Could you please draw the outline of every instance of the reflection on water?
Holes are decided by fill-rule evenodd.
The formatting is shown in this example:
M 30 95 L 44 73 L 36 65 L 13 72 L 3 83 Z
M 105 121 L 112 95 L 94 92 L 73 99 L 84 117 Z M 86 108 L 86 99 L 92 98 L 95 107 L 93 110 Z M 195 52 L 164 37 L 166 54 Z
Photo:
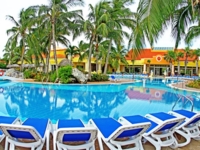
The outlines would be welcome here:
M 18 83 L 8 86 L 1 87 L 0 98 L 1 104 L 4 109 L 1 109 L 1 114 L 12 116 L 17 116 L 23 119 L 30 117 L 39 118 L 50 118 L 54 122 L 58 119 L 68 119 L 77 118 L 82 119 L 85 123 L 91 118 L 113 117 L 117 119 L 121 116 L 126 115 L 130 115 L 139 114 L 144 115 L 148 113 L 159 111 L 167 111 L 171 110 L 174 105 L 174 107 L 174 109 L 178 109 L 182 108 L 190 110 L 191 108 L 191 103 L 188 102 L 185 97 L 180 96 L 185 95 L 191 99 L 194 105 L 194 110 L 196 111 L 200 110 L 200 102 L 198 93 L 190 93 L 179 91 L 175 91 L 167 87 L 165 82 L 159 81 L 155 82 L 161 82 L 157 85 L 151 81 L 146 80 L 144 86 L 144 82 L 140 82 L 136 83 L 119 85 L 120 84 L 106 85 L 101 86 L 99 85 L 70 85 L 63 86 L 65 85 L 46 85 L 22 83 Z M 177 102 L 178 98 L 180 100 Z

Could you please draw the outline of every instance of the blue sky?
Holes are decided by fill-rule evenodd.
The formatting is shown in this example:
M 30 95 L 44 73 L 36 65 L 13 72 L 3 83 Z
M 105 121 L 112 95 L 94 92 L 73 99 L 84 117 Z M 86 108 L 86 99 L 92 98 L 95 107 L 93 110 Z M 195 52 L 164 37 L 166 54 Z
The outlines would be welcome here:
M 2 58 L 3 54 L 3 50 L 5 45 L 8 38 L 7 33 L 6 35 L 6 30 L 11 28 L 14 25 L 10 21 L 6 19 L 6 15 L 10 15 L 14 17 L 17 21 L 18 19 L 19 13 L 22 8 L 26 8 L 32 5 L 38 5 L 45 4 L 47 5 L 49 1 L 47 0 L 8 0 L 4 1 L 2 6 L 0 10 L 0 20 L 1 24 L 0 31 L 0 58 Z M 164 32 L 163 36 L 161 36 L 157 43 L 156 42 L 155 47 L 174 47 L 174 40 L 172 39 L 170 29 L 169 29 Z M 94 4 L 98 2 L 100 0 L 96 0 L 88 1 L 90 0 L 85 0 L 85 7 L 81 8 L 83 9 L 84 16 L 86 16 L 88 11 L 88 7 L 87 7 L 89 3 Z M 196 43 L 191 46 L 195 48 L 200 48 L 200 42 L 198 42 L 197 40 L 192 43 Z M 80 37 L 75 41 L 72 42 L 73 45 L 75 45 L 84 37 Z M 135 3 L 132 7 L 131 5 L 132 10 L 136 10 L 137 6 L 137 4 L 139 0 L 136 0 L 136 5 Z M 180 46 L 180 48 L 184 48 L 185 46 L 182 42 Z M 149 47 L 149 45 L 146 46 Z

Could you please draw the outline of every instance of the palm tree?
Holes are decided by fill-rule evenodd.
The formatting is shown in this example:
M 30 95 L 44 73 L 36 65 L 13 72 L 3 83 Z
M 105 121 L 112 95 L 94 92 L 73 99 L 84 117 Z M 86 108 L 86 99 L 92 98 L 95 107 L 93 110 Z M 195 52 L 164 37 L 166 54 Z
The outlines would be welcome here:
M 145 39 L 147 39 L 151 46 L 152 48 L 154 44 L 157 41 L 168 26 L 171 21 L 172 25 L 172 34 L 175 39 L 175 48 L 177 48 L 181 40 L 184 36 L 186 33 L 187 27 L 195 20 L 199 20 L 198 16 L 199 16 L 199 8 L 200 1 L 198 0 L 167 0 L 169 1 L 163 0 L 140 0 L 137 12 L 135 15 L 136 25 L 133 29 L 133 33 L 128 44 L 134 48 L 137 54 L 138 54 L 145 45 Z M 198 13 L 198 15 L 195 14 Z
M 180 60 L 179 59 L 184 57 L 184 53 L 182 52 L 177 52 L 176 55 L 176 60 L 178 63 L 178 74 L 180 74 Z
M 123 30 L 122 26 L 129 27 L 127 28 L 132 28 L 133 25 L 134 27 L 133 13 L 130 9 L 126 7 L 126 4 L 131 2 L 133 1 L 127 0 L 113 0 L 112 3 L 111 7 L 107 7 L 106 13 L 103 15 L 107 18 L 108 18 L 106 23 L 105 24 L 105 28 L 107 28 L 108 33 L 106 37 L 110 40 L 109 47 L 107 54 L 104 71 L 104 74 L 106 74 L 107 70 L 108 63 L 111 49 L 113 42 L 117 45 L 117 44 L 122 42 L 123 40 L 123 36 L 128 37 L 129 37 L 129 34 Z
M 172 63 L 176 60 L 176 56 L 174 51 L 166 51 L 168 52 L 164 55 L 164 59 L 170 63 L 170 70 L 172 74 Z
M 21 66 L 20 70 L 22 71 L 22 65 L 23 65 L 25 50 L 26 52 L 25 48 L 27 37 L 28 32 L 30 27 L 33 25 L 35 16 L 35 10 L 31 8 L 27 8 L 29 9 L 22 9 L 20 12 L 19 20 L 17 22 L 12 16 L 8 16 L 6 17 L 16 25 L 12 27 L 13 28 L 7 30 L 7 35 L 12 34 L 11 38 L 14 40 L 19 41 L 21 49 Z
M 151 60 L 149 59 L 147 60 L 149 71 L 148 69 L 148 73 L 150 73 L 150 66 Z
M 46 21 L 51 23 L 51 40 L 52 44 L 54 52 L 54 57 L 56 65 L 56 74 L 58 77 L 58 66 L 56 50 L 56 30 L 58 24 L 59 26 L 59 23 L 65 27 L 66 30 L 66 27 L 71 27 L 74 22 L 74 20 L 82 20 L 82 12 L 81 10 L 77 10 L 69 11 L 69 7 L 74 6 L 81 5 L 83 4 L 82 0 L 51 0 L 49 6 L 42 6 L 40 10 L 41 12 L 42 10 L 43 14 L 42 18 L 45 19 L 46 19 Z
M 91 60 L 92 54 L 94 50 L 94 42 L 98 42 L 97 39 L 98 36 L 100 35 L 104 37 L 107 36 L 108 32 L 106 27 L 105 29 L 105 23 L 108 18 L 107 18 L 104 16 L 105 8 L 109 7 L 109 2 L 103 1 L 101 1 L 93 7 L 90 3 L 89 6 L 90 11 L 88 15 L 88 19 L 84 22 L 84 30 L 86 38 L 89 39 L 88 63 L 89 63 L 88 78 L 90 81 L 91 77 Z
M 111 56 L 110 63 L 112 67 L 116 70 L 119 70 L 120 68 L 120 63 L 122 63 L 126 65 L 128 65 L 128 63 L 126 59 L 125 60 L 125 55 L 126 55 L 128 50 L 123 47 L 125 46 L 121 46 L 119 43 L 117 46 L 117 48 L 113 48 L 112 53 L 111 51 Z
M 190 48 L 188 45 L 184 50 L 185 60 L 185 76 L 186 74 L 187 69 L 188 57 L 191 57 L 191 53 Z
M 195 58 L 196 64 L 196 74 L 197 76 L 199 72 L 198 67 L 200 66 L 198 66 L 200 54 L 200 49 L 196 49 L 198 50 L 194 50 L 192 54 L 192 56 L 196 57 Z
M 66 56 L 70 56 L 70 62 L 72 65 L 72 60 L 73 56 L 79 54 L 79 50 L 77 46 L 73 46 L 69 45 L 65 52 L 66 58 L 69 58 Z

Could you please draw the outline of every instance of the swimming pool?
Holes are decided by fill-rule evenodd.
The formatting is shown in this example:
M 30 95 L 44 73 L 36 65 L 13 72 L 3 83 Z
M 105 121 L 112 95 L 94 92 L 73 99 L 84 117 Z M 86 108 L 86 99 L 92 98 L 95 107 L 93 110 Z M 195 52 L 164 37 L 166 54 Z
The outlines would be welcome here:
M 173 80 L 153 79 L 145 79 L 138 82 L 125 84 L 121 84 L 91 85 L 63 85 L 59 84 L 55 85 L 51 84 L 40 84 L 16 82 L 0 83 L 1 92 L 0 90 L 0 115 L 7 116 L 17 116 L 23 120 L 26 118 L 50 118 L 54 124 L 59 119 L 80 119 L 84 122 L 87 123 L 90 118 L 112 117 L 118 120 L 119 116 L 140 114 L 144 115 L 148 113 L 173 110 L 171 108 L 178 109 L 182 108 L 191 110 L 193 103 L 194 105 L 194 111 L 200 111 L 200 94 L 191 92 L 175 90 L 166 85 L 172 82 L 177 82 Z M 180 95 L 188 96 L 191 101 L 190 101 Z

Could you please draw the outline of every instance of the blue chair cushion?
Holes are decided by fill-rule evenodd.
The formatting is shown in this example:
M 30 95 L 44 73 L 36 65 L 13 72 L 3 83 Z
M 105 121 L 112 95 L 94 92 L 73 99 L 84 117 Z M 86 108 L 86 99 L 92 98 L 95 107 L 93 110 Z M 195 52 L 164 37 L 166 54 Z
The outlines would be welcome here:
M 35 128 L 42 138 L 45 136 L 45 132 L 47 128 L 48 123 L 48 119 L 42 119 L 32 118 L 28 118 L 28 119 L 24 121 L 22 125 L 31 126 Z M 27 131 L 22 131 L 18 130 L 20 131 L 15 130 L 14 132 L 14 130 L 10 130 L 9 132 L 12 137 L 26 139 L 34 139 L 34 137 Z
M 89 133 L 78 133 L 73 134 L 65 134 L 63 137 L 63 141 L 66 142 L 84 141 L 88 141 L 90 138 L 91 134 Z M 58 123 L 58 129 L 63 128 L 76 128 L 80 127 L 79 128 L 83 127 L 83 128 L 85 127 L 81 120 L 77 119 L 73 119 L 75 120 L 59 120 Z
M 10 117 L 4 116 L 0 116 L 0 123 L 11 124 L 18 118 L 16 117 Z M 0 135 L 4 134 L 2 133 L 0 129 Z
M 107 138 L 120 127 L 122 126 L 119 122 L 112 118 L 102 118 L 100 119 L 93 119 L 94 122 L 105 138 Z M 123 131 L 120 135 L 119 134 L 117 138 L 130 137 L 136 135 L 141 132 L 141 130 L 144 128 L 138 128 L 136 129 L 127 130 Z
M 195 115 L 197 114 L 195 113 L 190 111 L 184 110 L 175 110 L 173 111 L 184 116 L 188 118 L 190 118 L 194 116 Z
M 188 118 L 191 118 L 197 114 L 195 113 L 190 111 L 184 110 L 176 110 L 173 112 L 175 112 L 184 116 Z M 196 122 L 200 121 L 200 117 L 197 117 L 197 118 L 190 122 L 188 125 L 195 123 L 198 123 Z
M 151 113 L 152 116 L 154 116 L 159 119 L 163 121 L 170 119 L 173 119 L 177 117 L 174 116 L 163 112 L 159 112 L 157 113 Z
M 93 121 L 96 125 L 104 137 L 107 138 L 116 130 L 121 126 L 122 126 L 120 123 L 112 118 L 100 118 L 98 119 L 92 119 Z
M 151 124 L 151 125 L 147 130 L 146 132 L 148 132 L 155 128 L 158 124 L 153 121 L 149 119 L 139 115 L 134 115 L 136 116 L 122 116 L 131 123 L 133 124 L 140 123 L 150 122 Z
M 166 113 L 162 112 L 157 112 L 159 113 L 151 113 L 151 115 L 163 121 L 167 121 L 166 120 L 177 118 L 176 117 Z M 162 127 L 159 131 L 162 131 L 167 130 L 172 128 L 176 125 L 178 125 L 176 124 L 180 122 L 178 121 L 176 122 L 167 124 Z

